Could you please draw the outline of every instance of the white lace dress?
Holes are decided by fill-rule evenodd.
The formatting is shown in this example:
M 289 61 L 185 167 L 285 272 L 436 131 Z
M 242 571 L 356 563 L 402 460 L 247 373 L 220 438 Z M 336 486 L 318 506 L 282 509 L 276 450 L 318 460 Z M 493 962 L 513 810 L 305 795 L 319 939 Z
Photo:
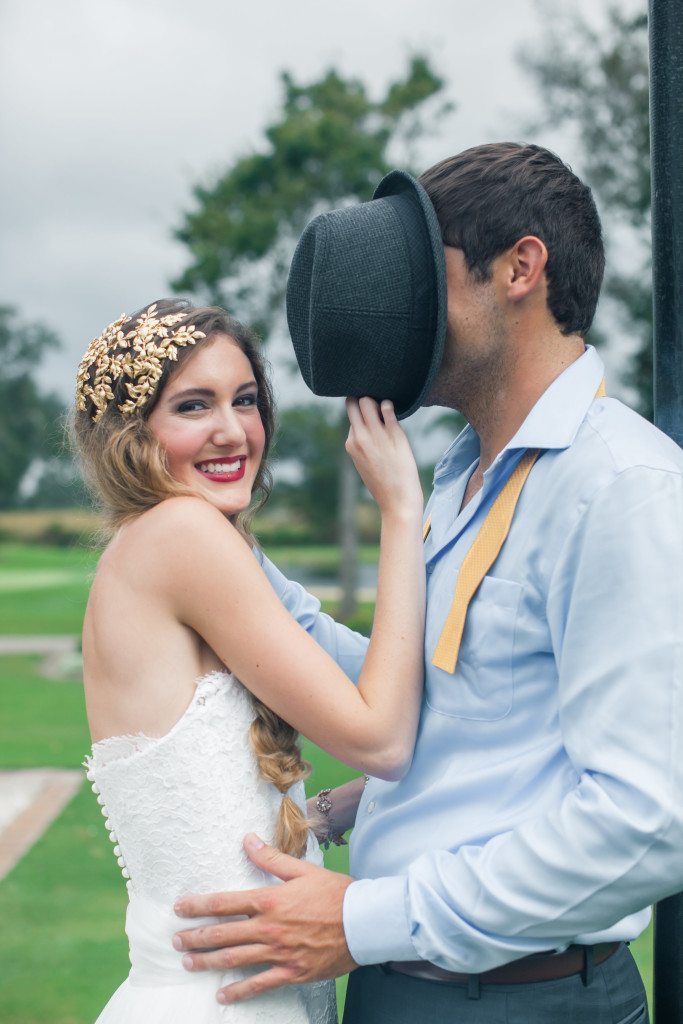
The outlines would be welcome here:
M 337 1024 L 333 981 L 285 988 L 230 1006 L 221 1006 L 215 996 L 219 987 L 252 974 L 251 968 L 191 973 L 185 971 L 171 941 L 176 931 L 202 923 L 209 919 L 179 919 L 171 909 L 180 894 L 249 889 L 277 881 L 252 865 L 241 847 L 245 832 L 254 831 L 267 841 L 272 838 L 281 796 L 275 787 L 260 777 L 247 732 L 255 714 L 249 697 L 241 684 L 225 671 L 201 678 L 190 705 L 176 725 L 163 738 L 116 737 L 94 744 L 92 756 L 86 759 L 87 776 L 100 804 L 130 895 L 125 925 L 130 947 L 131 972 L 99 1016 L 97 1024 L 299 1024 Z M 311 838 L 306 858 L 317 863 L 323 862 L 317 843 Z M 302 782 L 290 792 L 295 799 L 304 800 Z

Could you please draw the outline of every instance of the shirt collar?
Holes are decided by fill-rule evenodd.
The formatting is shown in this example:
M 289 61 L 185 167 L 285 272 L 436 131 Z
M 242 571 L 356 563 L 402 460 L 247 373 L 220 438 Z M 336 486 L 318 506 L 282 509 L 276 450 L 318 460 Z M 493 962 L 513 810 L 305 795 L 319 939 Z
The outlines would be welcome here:
M 514 436 L 506 445 L 503 451 L 533 448 L 548 449 L 564 449 L 572 444 L 594 398 L 604 375 L 604 366 L 594 347 L 586 345 L 586 351 L 555 379 L 537 401 Z M 479 439 L 472 427 L 468 424 L 449 447 L 435 469 L 435 478 L 460 470 L 477 458 L 479 453 Z
M 536 448 L 545 449 L 564 449 L 572 444 L 597 392 L 604 375 L 604 365 L 593 346 L 587 346 L 586 351 L 555 379 L 537 401 L 512 439 L 505 445 L 505 450 Z

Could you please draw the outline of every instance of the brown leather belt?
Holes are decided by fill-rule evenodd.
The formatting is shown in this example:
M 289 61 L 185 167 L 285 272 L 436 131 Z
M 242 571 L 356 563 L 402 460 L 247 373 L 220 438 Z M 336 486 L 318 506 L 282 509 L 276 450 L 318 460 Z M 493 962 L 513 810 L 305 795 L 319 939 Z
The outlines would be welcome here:
M 581 973 L 585 969 L 587 950 L 592 950 L 592 963 L 596 966 L 604 962 L 616 952 L 621 943 L 611 942 L 587 947 L 580 945 L 571 945 L 564 952 L 532 955 L 476 975 L 447 971 L 427 961 L 390 962 L 383 966 L 389 970 L 424 980 L 467 984 L 473 978 L 484 984 L 524 984 L 559 979 Z

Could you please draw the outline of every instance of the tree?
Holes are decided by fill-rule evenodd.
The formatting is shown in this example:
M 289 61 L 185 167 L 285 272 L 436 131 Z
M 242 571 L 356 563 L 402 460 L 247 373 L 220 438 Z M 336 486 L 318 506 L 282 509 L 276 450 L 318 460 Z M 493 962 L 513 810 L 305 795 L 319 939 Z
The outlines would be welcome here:
M 640 411 L 652 420 L 652 322 L 650 257 L 648 253 L 650 236 L 650 171 L 648 49 L 646 14 L 628 15 L 612 2 L 604 9 L 605 26 L 597 30 L 578 14 L 558 15 L 557 9 L 548 10 L 547 30 L 540 46 L 522 53 L 522 62 L 537 81 L 544 108 L 542 126 L 569 126 L 577 132 L 584 172 L 619 238 L 627 226 L 634 251 L 641 264 L 635 269 L 621 270 L 618 257 L 606 276 L 605 293 L 615 301 L 625 328 L 638 337 L 638 349 L 623 379 L 637 391 Z
M 63 404 L 53 395 L 41 393 L 35 382 L 33 375 L 44 353 L 60 346 L 59 339 L 52 331 L 40 324 L 22 324 L 16 321 L 17 313 L 11 306 L 1 306 L 0 311 L 0 508 L 11 507 L 17 503 L 19 486 L 24 475 L 34 459 L 55 457 L 61 441 L 60 425 Z
M 423 132 L 452 106 L 445 102 L 426 105 L 441 93 L 444 83 L 424 57 L 414 56 L 404 77 L 389 85 L 382 98 L 371 99 L 363 82 L 344 78 L 333 69 L 308 85 L 297 84 L 289 73 L 282 74 L 283 105 L 277 119 L 264 129 L 264 150 L 239 157 L 213 185 L 194 188 L 195 209 L 187 214 L 175 236 L 189 248 L 190 265 L 172 284 L 176 290 L 197 293 L 209 301 L 219 303 L 253 325 L 266 339 L 283 323 L 284 295 L 288 269 L 295 245 L 306 223 L 317 213 L 348 203 L 368 200 L 381 177 L 390 169 L 389 148 L 401 145 L 409 155 Z M 340 471 L 333 483 L 328 473 L 316 499 L 322 508 L 342 502 L 341 536 L 347 539 L 342 561 L 347 573 L 342 615 L 353 611 L 353 567 L 355 563 L 354 519 L 358 488 L 355 472 L 347 457 L 336 458 Z M 347 427 L 344 417 L 334 427 L 340 452 Z M 323 438 L 312 435 L 306 440 L 307 459 L 313 459 L 312 446 Z
M 417 116 L 427 100 L 441 92 L 444 83 L 424 57 L 414 57 L 404 78 L 390 85 L 381 100 L 371 100 L 362 81 L 342 78 L 334 69 L 310 85 L 298 85 L 288 73 L 281 74 L 283 100 L 279 118 L 264 129 L 265 151 L 242 156 L 209 188 L 199 184 L 193 191 L 197 209 L 188 213 L 175 236 L 189 248 L 191 264 L 171 285 L 178 291 L 199 292 L 247 320 L 267 337 L 281 312 L 286 277 L 294 246 L 306 223 L 317 213 L 349 202 L 366 200 L 389 167 L 387 148 L 398 141 L 412 147 L 428 124 Z M 442 104 L 432 115 L 440 116 L 450 105 Z
M 299 463 L 301 478 L 294 483 L 278 482 L 278 498 L 302 521 L 307 523 L 312 539 L 327 544 L 338 537 L 338 486 L 341 461 L 345 451 L 340 444 L 338 418 L 326 403 L 322 404 L 289 407 L 281 413 L 275 451 L 275 458 Z

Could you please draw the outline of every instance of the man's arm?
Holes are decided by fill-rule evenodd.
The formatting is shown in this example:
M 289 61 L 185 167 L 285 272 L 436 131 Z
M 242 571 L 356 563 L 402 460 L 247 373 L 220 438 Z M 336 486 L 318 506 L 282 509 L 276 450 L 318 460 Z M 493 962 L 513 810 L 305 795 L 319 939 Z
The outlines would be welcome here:
M 596 496 L 578 520 L 555 567 L 546 607 L 559 674 L 558 708 L 564 744 L 576 772 L 576 785 L 550 809 L 479 846 L 426 853 L 410 866 L 407 877 L 357 881 L 346 893 L 344 917 L 348 947 L 358 963 L 421 957 L 453 971 L 482 971 L 515 958 L 601 932 L 652 903 L 683 888 L 683 617 L 683 479 L 674 472 L 630 468 Z
M 254 548 L 254 552 L 275 592 L 292 616 L 335 661 L 348 677 L 356 683 L 366 654 L 369 640 L 362 635 L 335 621 L 332 617 L 321 611 L 320 601 L 308 592 L 298 583 L 287 579 L 259 548 Z

